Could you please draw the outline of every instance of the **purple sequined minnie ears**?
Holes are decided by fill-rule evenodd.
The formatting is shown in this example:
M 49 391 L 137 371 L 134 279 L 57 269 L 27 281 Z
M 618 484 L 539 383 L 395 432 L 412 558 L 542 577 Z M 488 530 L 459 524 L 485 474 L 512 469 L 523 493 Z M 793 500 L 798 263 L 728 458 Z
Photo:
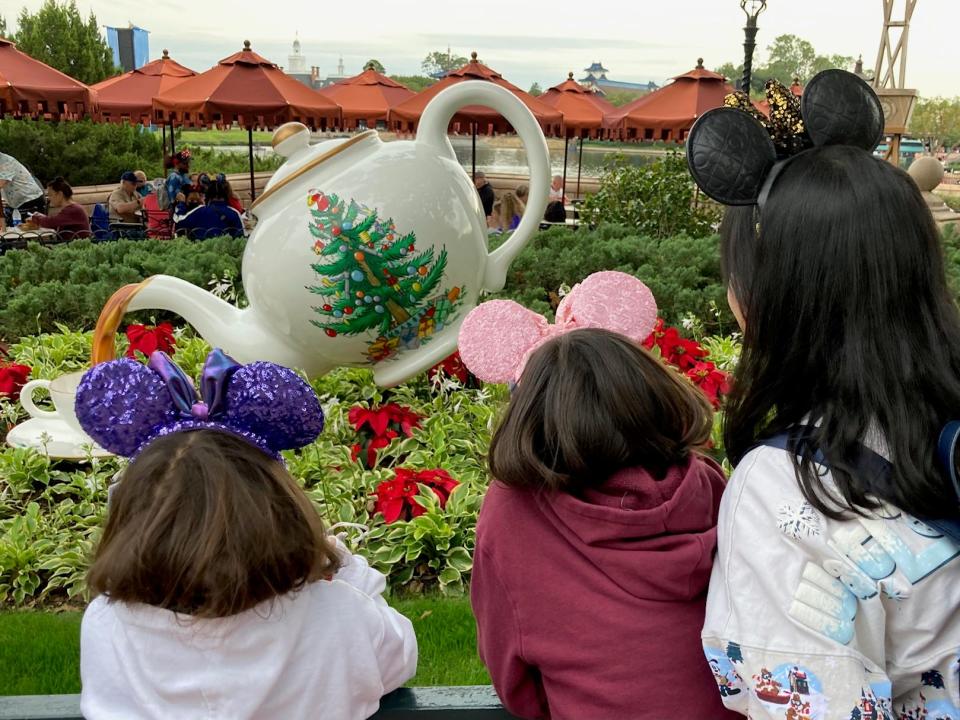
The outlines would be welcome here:
M 272 363 L 256 362 L 243 367 L 219 350 L 214 350 L 207 358 L 200 381 L 201 397 L 185 373 L 163 352 L 153 352 L 147 366 L 130 359 L 115 360 L 97 365 L 85 373 L 76 394 L 76 413 L 81 426 L 99 445 L 120 456 L 134 457 L 151 441 L 171 433 L 203 429 L 219 430 L 242 438 L 279 460 L 279 451 L 302 447 L 313 442 L 323 429 L 324 417 L 318 398 L 310 386 L 293 371 Z
M 841 144 L 872 151 L 884 135 L 884 115 L 878 97 L 872 88 L 858 76 L 842 70 L 826 70 L 816 75 L 809 83 L 799 101 L 787 90 L 778 84 L 767 85 L 772 117 L 767 119 L 754 109 L 748 98 L 740 93 L 728 96 L 725 107 L 711 110 L 699 118 L 692 128 L 686 142 L 688 166 L 697 184 L 706 195 L 724 205 L 758 205 L 762 208 L 777 176 L 793 156 L 812 147 Z

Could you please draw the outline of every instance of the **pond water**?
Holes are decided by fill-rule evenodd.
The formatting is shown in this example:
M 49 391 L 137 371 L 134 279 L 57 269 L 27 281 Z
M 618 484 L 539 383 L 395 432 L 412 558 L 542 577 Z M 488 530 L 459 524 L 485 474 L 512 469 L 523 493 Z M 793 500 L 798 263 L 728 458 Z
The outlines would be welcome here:
M 486 138 L 477 137 L 477 169 L 489 173 L 528 175 L 528 168 L 525 150 L 521 147 L 502 147 L 488 143 Z M 582 177 L 596 177 L 600 175 L 609 156 L 619 150 L 615 147 L 585 146 L 583 153 Z M 472 166 L 471 137 L 458 136 L 450 138 L 458 159 L 463 167 L 470 173 Z M 644 165 L 656 161 L 661 155 L 654 153 L 629 150 L 623 153 L 630 165 Z M 563 146 L 552 141 L 550 147 L 552 171 L 556 174 L 563 174 Z M 571 141 L 568 147 L 568 178 L 576 178 L 579 147 L 575 141 Z M 236 146 L 211 146 L 207 149 L 247 154 L 247 145 Z M 268 145 L 254 145 L 254 152 L 257 157 L 265 157 L 273 154 L 273 149 Z

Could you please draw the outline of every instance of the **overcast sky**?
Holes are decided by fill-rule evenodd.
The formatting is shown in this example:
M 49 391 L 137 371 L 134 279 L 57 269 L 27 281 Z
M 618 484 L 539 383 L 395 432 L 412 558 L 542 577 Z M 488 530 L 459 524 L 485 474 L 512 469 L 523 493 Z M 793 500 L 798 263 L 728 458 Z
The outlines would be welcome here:
M 319 65 L 322 77 L 334 73 L 341 54 L 348 74 L 359 73 L 365 60 L 379 58 L 390 74 L 419 74 L 421 60 L 430 51 L 448 47 L 465 56 L 477 49 L 482 60 L 524 89 L 535 81 L 546 87 L 561 82 L 569 69 L 579 73 L 592 62 L 601 60 L 614 80 L 662 82 L 691 68 L 701 55 L 712 69 L 726 61 L 740 62 L 744 19 L 737 0 L 606 0 L 598 3 L 581 0 L 482 0 L 473 3 L 448 0 L 367 0 L 361 3 L 282 0 L 267 3 L 238 0 L 77 0 L 82 13 L 94 10 L 101 25 L 124 26 L 129 22 L 150 31 L 150 58 L 157 58 L 166 47 L 174 58 L 200 72 L 241 47 L 243 39 L 250 39 L 255 50 L 284 67 L 296 32 L 308 65 Z M 769 0 L 769 9 L 760 17 L 758 43 L 761 54 L 776 35 L 792 33 L 811 41 L 819 54 L 863 55 L 867 68 L 875 64 L 882 28 L 882 0 Z M 960 95 L 960 78 L 957 39 L 960 28 L 960 0 L 919 0 L 911 26 L 907 82 L 925 95 Z M 20 5 L 35 11 L 43 0 L 3 0 L 3 13 L 9 21 Z

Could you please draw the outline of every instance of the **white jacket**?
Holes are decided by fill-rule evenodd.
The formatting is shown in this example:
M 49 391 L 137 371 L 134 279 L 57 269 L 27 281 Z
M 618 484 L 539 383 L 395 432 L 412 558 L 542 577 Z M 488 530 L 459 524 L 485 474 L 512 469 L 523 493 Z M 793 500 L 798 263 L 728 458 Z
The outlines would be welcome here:
M 703 639 L 704 649 L 726 705 L 756 720 L 960 720 L 960 546 L 893 507 L 870 517 L 836 521 L 827 518 L 807 504 L 798 486 L 792 462 L 786 451 L 762 446 L 750 452 L 736 469 L 722 499 L 718 527 L 718 553 L 710 583 Z
M 91 602 L 84 615 L 81 633 L 82 714 L 89 720 L 216 720 L 322 718 L 332 720 L 366 719 L 378 709 L 381 695 L 399 687 L 416 673 L 417 645 L 411 622 L 384 602 L 385 577 L 357 556 L 352 556 L 332 581 L 320 581 L 231 617 L 198 620 L 151 606 L 108 602 L 102 595 Z

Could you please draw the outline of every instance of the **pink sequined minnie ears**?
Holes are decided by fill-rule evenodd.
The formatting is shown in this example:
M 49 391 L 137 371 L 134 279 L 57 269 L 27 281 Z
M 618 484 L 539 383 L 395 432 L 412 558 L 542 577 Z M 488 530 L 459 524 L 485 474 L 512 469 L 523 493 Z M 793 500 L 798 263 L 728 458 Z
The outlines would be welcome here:
M 686 142 L 688 164 L 695 181 L 706 195 L 724 205 L 757 205 L 762 209 L 777 177 L 792 157 L 812 147 L 841 144 L 872 151 L 883 136 L 884 116 L 881 104 L 874 90 L 858 76 L 843 70 L 826 70 L 816 75 L 808 84 L 800 100 L 786 89 L 772 85 L 767 89 L 772 113 L 769 119 L 754 109 L 748 98 L 740 93 L 728 96 L 725 107 L 711 110 L 700 117 L 692 127 Z
M 576 329 L 597 328 L 619 333 L 639 343 L 646 339 L 654 329 L 657 316 L 657 306 L 652 293 L 646 285 L 631 275 L 614 271 L 603 271 L 591 275 L 572 289 L 559 305 L 556 315 L 556 324 L 552 325 L 542 316 L 527 309 L 515 302 L 506 300 L 492 300 L 481 304 L 469 313 L 462 324 L 459 336 L 459 351 L 464 364 L 475 376 L 487 382 L 506 383 L 518 381 L 531 354 L 551 338 Z
M 173 433 L 203 429 L 219 430 L 242 438 L 279 460 L 281 450 L 295 449 L 312 443 L 323 429 L 324 415 L 314 390 L 293 371 L 272 363 L 258 362 L 242 366 L 219 350 L 214 350 L 207 358 L 202 374 L 200 396 L 185 373 L 163 352 L 152 352 L 148 366 L 127 358 L 98 364 L 85 373 L 77 391 L 76 412 L 81 426 L 102 447 L 120 456 L 134 457 L 154 439 Z

